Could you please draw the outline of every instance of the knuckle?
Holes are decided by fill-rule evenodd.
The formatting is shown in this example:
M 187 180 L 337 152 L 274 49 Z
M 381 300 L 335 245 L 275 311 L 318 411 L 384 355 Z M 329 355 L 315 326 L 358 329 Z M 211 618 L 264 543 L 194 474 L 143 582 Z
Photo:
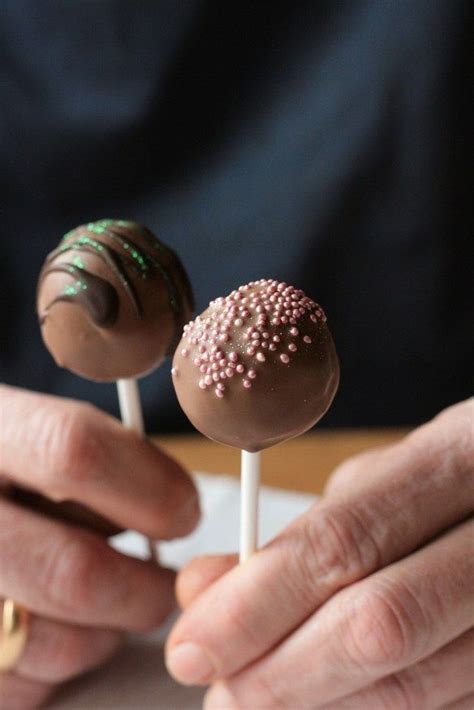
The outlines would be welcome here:
M 319 586 L 324 579 L 332 588 L 336 590 L 365 575 L 377 567 L 380 559 L 379 550 L 368 528 L 356 512 L 341 504 L 331 504 L 322 509 L 316 509 L 308 514 L 304 523 L 299 529 L 292 544 L 293 553 L 292 557 L 296 561 L 298 574 L 305 582 L 305 586 L 314 589 L 317 579 Z
M 453 405 L 442 411 L 431 421 L 416 429 L 406 438 L 406 443 L 410 448 L 413 456 L 417 456 L 442 474 L 455 481 L 460 490 L 472 490 L 472 480 L 474 453 L 474 397 L 469 400 Z
M 54 499 L 62 499 L 68 496 L 71 486 L 84 482 L 91 473 L 97 466 L 97 460 L 101 447 L 95 424 L 94 408 L 87 405 L 79 405 L 72 408 L 65 408 L 62 412 L 51 417 L 45 428 L 44 437 L 45 464 L 42 468 L 43 483 L 49 495 Z
M 380 684 L 383 688 L 380 693 L 380 707 L 386 710 L 428 710 L 432 707 L 426 690 L 416 674 L 407 671 L 399 674 L 395 674 L 383 680 Z
M 226 605 L 226 613 L 221 619 L 222 627 L 219 634 L 222 638 L 237 639 L 244 649 L 246 647 L 256 648 L 261 646 L 261 630 L 255 622 L 254 616 L 248 613 L 248 604 L 240 593 L 235 593 L 233 602 Z
M 352 613 L 347 616 L 345 647 L 353 663 L 360 667 L 397 669 L 416 657 L 426 645 L 427 631 L 427 618 L 413 595 L 402 587 L 389 587 L 381 584 L 377 585 L 372 584 L 371 589 L 362 594 L 355 590 L 359 597 L 353 606 Z
M 97 589 L 101 586 L 98 582 L 103 576 L 106 543 L 97 538 L 76 535 L 66 537 L 58 543 L 52 555 L 49 565 L 46 565 L 42 580 L 43 591 L 52 604 L 60 607 L 65 611 L 86 609 L 96 604 Z

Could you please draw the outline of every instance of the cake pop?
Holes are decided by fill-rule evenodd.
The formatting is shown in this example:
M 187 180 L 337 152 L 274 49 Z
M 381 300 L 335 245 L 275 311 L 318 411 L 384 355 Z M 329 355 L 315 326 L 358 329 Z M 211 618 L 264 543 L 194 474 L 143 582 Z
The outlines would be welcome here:
M 196 428 L 211 439 L 252 452 L 256 452 L 307 431 L 322 417 L 331 404 L 339 383 L 339 366 L 335 348 L 323 309 L 300 290 L 274 280 L 261 279 L 242 286 L 226 297 L 213 300 L 202 314 L 184 327 L 184 332 L 173 359 L 172 376 L 178 399 L 183 409 Z
M 165 357 L 172 354 L 184 325 L 191 317 L 193 300 L 188 278 L 177 256 L 145 227 L 132 221 L 102 219 L 78 227 L 67 233 L 59 245 L 46 259 L 39 278 L 37 298 L 38 313 L 44 342 L 59 365 L 88 379 L 99 381 L 111 381 L 143 375 L 160 365 Z

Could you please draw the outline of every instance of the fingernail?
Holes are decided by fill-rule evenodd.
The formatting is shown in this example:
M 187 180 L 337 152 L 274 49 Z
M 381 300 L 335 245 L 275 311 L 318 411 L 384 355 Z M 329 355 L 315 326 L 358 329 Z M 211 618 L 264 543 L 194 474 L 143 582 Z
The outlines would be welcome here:
M 217 684 L 208 691 L 205 696 L 203 706 L 203 710 L 238 710 L 239 706 L 235 698 L 231 694 L 224 684 Z
M 178 681 L 186 685 L 191 685 L 206 682 L 214 675 L 214 669 L 208 657 L 200 646 L 191 642 L 184 642 L 172 648 L 167 654 L 166 659 L 166 665 L 171 675 Z

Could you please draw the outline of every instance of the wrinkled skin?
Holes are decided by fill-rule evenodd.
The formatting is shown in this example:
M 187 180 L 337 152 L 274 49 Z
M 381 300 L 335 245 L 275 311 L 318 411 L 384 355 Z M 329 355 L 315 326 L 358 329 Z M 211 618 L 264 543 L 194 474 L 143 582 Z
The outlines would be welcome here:
M 474 399 L 450 407 L 395 445 L 366 452 L 345 462 L 334 472 L 323 498 L 240 568 L 233 556 L 197 559 L 181 572 L 176 586 L 184 612 L 167 641 L 167 663 L 171 672 L 180 682 L 210 685 L 205 704 L 206 710 L 290 709 L 379 710 L 454 708 L 460 710 L 474 707 L 474 642 L 473 619 L 474 557 L 473 553 L 474 455 Z

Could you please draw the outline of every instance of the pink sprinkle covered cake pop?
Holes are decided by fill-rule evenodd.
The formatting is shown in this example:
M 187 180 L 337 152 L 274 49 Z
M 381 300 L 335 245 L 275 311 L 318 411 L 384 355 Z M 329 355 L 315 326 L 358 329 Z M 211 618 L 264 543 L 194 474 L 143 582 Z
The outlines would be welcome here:
M 324 415 L 334 398 L 339 382 L 339 362 L 323 309 L 300 290 L 274 280 L 261 279 L 242 286 L 228 295 L 212 301 L 203 313 L 184 327 L 184 333 L 173 358 L 172 377 L 179 402 L 190 420 L 198 430 L 211 439 L 251 452 L 256 452 L 307 431 Z

